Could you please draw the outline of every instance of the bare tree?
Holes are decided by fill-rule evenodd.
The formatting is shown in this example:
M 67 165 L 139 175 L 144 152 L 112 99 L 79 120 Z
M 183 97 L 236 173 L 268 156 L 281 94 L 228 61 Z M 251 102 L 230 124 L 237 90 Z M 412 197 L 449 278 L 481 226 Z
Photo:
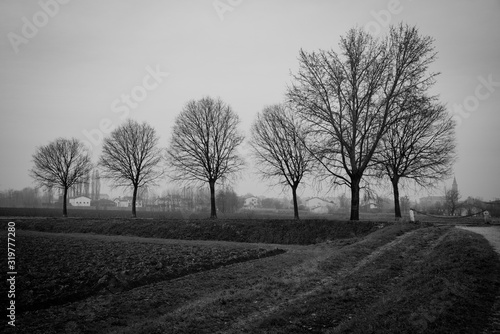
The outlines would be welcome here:
M 398 122 L 393 124 L 384 135 L 380 142 L 380 149 L 375 158 L 380 161 L 378 168 L 382 175 L 387 175 L 392 183 L 395 208 L 395 217 L 401 217 L 399 190 L 399 181 L 403 178 L 412 180 L 422 187 L 435 186 L 437 182 L 445 179 L 451 174 L 453 164 L 456 160 L 455 147 L 455 124 L 445 107 L 437 102 L 437 98 L 423 96 L 409 99 L 401 107 L 402 116 Z
M 278 104 L 270 106 L 265 108 L 262 113 L 257 115 L 257 119 L 252 126 L 252 137 L 250 143 L 252 147 L 257 167 L 264 179 L 280 179 L 279 184 L 291 187 L 292 191 L 294 210 L 294 218 L 299 219 L 297 196 L 297 189 L 305 174 L 311 171 L 314 159 L 306 148 L 306 131 L 300 122 L 286 106 Z
M 351 220 L 359 220 L 360 184 L 365 173 L 373 164 L 372 158 L 385 131 L 398 120 L 397 103 L 413 90 L 424 90 L 433 83 L 435 74 L 428 74 L 427 69 L 435 57 L 432 38 L 420 36 L 416 28 L 401 25 L 397 27 L 391 27 L 389 37 L 383 40 L 375 39 L 362 29 L 352 29 L 340 40 L 340 52 L 322 50 L 310 53 L 301 50 L 299 57 L 300 67 L 298 73 L 293 76 L 294 82 L 288 89 L 287 95 L 302 118 L 310 124 L 315 144 L 311 150 L 319 163 L 323 166 L 327 176 L 332 177 L 335 184 L 348 186 L 351 190 Z
M 128 119 L 125 123 L 114 130 L 109 137 L 104 139 L 102 153 L 100 157 L 99 164 L 103 169 L 103 177 L 112 180 L 115 187 L 132 187 L 133 191 L 132 206 L 132 217 L 136 218 L 136 204 L 138 189 L 145 186 L 155 184 L 155 181 L 164 173 L 159 164 L 162 159 L 161 150 L 157 147 L 159 139 L 154 128 L 145 122 L 141 124 L 134 120 Z
M 456 215 L 458 210 L 461 206 L 460 202 L 459 201 L 461 197 L 458 190 L 456 189 L 451 189 L 449 190 L 445 190 L 445 203 L 448 214 L 452 216 Z
M 193 100 L 188 102 L 176 119 L 167 155 L 167 159 L 174 172 L 172 176 L 174 180 L 190 182 L 208 182 L 210 190 L 211 202 L 211 218 L 216 218 L 215 185 L 218 180 L 236 172 L 243 166 L 243 161 L 237 153 L 237 147 L 243 142 L 243 136 L 238 133 L 239 116 L 219 98 L 215 99 L 206 96 L 198 101 Z
M 63 190 L 63 216 L 67 218 L 67 199 L 68 189 L 79 182 L 89 173 L 92 168 L 91 158 L 89 153 L 81 142 L 74 138 L 71 139 L 59 138 L 45 146 L 38 147 L 32 157 L 33 158 L 34 166 L 30 171 L 31 176 L 39 185 L 47 188 L 58 187 Z

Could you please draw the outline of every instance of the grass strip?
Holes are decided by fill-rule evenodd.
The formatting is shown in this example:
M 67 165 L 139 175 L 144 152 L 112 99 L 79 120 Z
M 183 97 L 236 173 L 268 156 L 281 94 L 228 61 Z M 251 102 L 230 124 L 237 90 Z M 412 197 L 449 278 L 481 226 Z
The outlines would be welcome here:
M 363 248 L 355 244 L 344 251 L 345 259 L 332 258 L 325 262 L 323 269 L 331 273 L 332 282 L 299 304 L 293 306 L 262 321 L 257 332 L 276 333 L 301 333 L 305 332 L 348 333 L 465 333 L 482 332 L 498 291 L 498 278 L 500 274 L 500 262 L 495 252 L 484 238 L 476 234 L 446 227 L 421 229 L 408 234 L 375 250 L 366 257 L 362 257 Z M 375 245 L 368 237 L 364 244 Z
M 58 233 L 91 233 L 109 235 L 121 235 L 158 238 L 193 240 L 214 240 L 259 243 L 292 244 L 306 245 L 339 239 L 344 239 L 356 237 L 362 237 L 386 225 L 384 223 L 317 220 L 305 220 L 301 221 L 280 219 L 268 220 L 245 219 L 231 220 L 191 220 L 173 219 L 169 220 L 137 219 L 61 219 L 53 218 L 51 219 L 29 219 L 17 221 L 15 226 L 19 229 Z

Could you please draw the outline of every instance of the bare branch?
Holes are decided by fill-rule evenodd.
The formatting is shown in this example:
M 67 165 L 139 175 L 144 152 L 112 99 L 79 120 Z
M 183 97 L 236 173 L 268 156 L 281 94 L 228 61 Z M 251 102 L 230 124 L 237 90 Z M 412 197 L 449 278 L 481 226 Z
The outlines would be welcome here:
M 317 139 L 311 150 L 319 163 L 324 167 L 324 171 L 337 183 L 351 187 L 351 219 L 359 220 L 359 189 L 361 180 L 366 170 L 373 165 L 373 157 L 379 145 L 380 140 L 390 126 L 398 121 L 401 116 L 397 107 L 411 92 L 424 91 L 433 84 L 436 73 L 428 73 L 428 67 L 435 57 L 432 38 L 419 36 L 417 28 L 401 25 L 391 28 L 389 36 L 384 40 L 377 40 L 361 29 L 351 29 L 340 41 L 340 52 L 321 50 L 317 52 L 307 53 L 302 50 L 299 55 L 300 67 L 298 73 L 293 75 L 294 83 L 288 88 L 287 96 L 302 119 L 308 123 L 311 128 L 311 132 Z
M 394 195 L 396 217 L 401 217 L 398 186 L 400 179 L 408 179 L 423 187 L 433 186 L 451 175 L 453 165 L 456 160 L 455 124 L 443 105 L 439 104 L 436 97 L 418 96 L 412 96 L 405 99 L 400 106 L 400 115 L 398 123 L 392 124 L 381 139 L 379 151 L 374 159 L 378 164 L 375 169 L 382 175 L 386 175 L 392 183 Z
M 161 150 L 157 147 L 159 139 L 154 128 L 145 122 L 141 124 L 133 120 L 128 119 L 125 124 L 115 129 L 108 138 L 105 138 L 99 164 L 103 169 L 103 177 L 112 180 L 115 186 L 133 187 L 133 195 L 132 216 L 136 217 L 136 206 L 135 206 L 138 188 L 149 185 L 154 185 L 157 180 L 164 174 L 164 170 L 159 165 L 162 159 Z
M 296 196 L 296 189 L 306 173 L 311 171 L 314 159 L 306 147 L 306 131 L 299 121 L 290 110 L 283 105 L 274 105 L 264 109 L 262 113 L 257 115 L 257 119 L 252 126 L 252 137 L 250 143 L 253 149 L 253 154 L 256 161 L 256 165 L 264 179 L 279 179 L 281 184 L 292 188 L 292 192 L 294 204 L 294 214 L 296 219 L 298 219 L 298 208 Z
M 237 154 L 237 147 L 243 142 L 243 137 L 238 131 L 239 117 L 231 108 L 220 99 L 214 99 L 207 97 L 197 101 L 189 101 L 176 119 L 167 155 L 167 161 L 174 171 L 170 178 L 178 181 L 195 182 L 209 182 L 212 197 L 211 216 L 216 218 L 215 199 L 215 192 L 214 187 L 217 180 L 238 172 L 244 163 L 242 158 Z
M 63 215 L 67 217 L 67 202 L 66 204 L 67 191 L 70 187 L 79 182 L 89 173 L 92 168 L 91 159 L 89 153 L 81 142 L 75 138 L 69 139 L 59 138 L 45 146 L 39 147 L 33 155 L 34 166 L 30 171 L 31 176 L 40 186 L 44 186 L 48 188 L 58 187 L 64 190 L 63 209 Z

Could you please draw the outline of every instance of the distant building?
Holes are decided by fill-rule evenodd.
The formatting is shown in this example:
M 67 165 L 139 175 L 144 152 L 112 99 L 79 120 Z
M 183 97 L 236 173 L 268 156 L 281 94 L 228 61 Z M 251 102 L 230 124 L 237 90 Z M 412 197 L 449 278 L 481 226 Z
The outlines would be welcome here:
M 313 197 L 311 198 L 310 198 L 305 201 L 305 205 L 311 212 L 318 213 L 327 213 L 331 210 L 336 208 L 336 204 L 332 201 L 328 201 L 328 200 L 317 197 Z
M 71 198 L 69 199 L 69 203 L 73 206 L 81 206 L 90 207 L 91 199 L 87 197 L 83 196 L 79 196 L 81 197 Z
M 250 198 L 246 198 L 244 202 L 244 207 L 247 208 L 255 208 L 260 206 L 260 199 L 256 197 L 248 197 Z
M 365 211 L 378 210 L 379 208 L 379 206 L 375 201 L 371 200 L 369 201 L 364 203 L 360 205 L 360 211 Z
M 159 197 L 155 199 L 153 205 L 168 211 L 179 210 L 185 210 L 187 206 L 183 204 L 186 202 L 184 201 L 183 201 L 180 195 L 176 194 L 171 194 L 160 197 Z
M 454 177 L 452 185 L 452 191 L 453 191 L 457 193 L 458 193 L 458 185 L 455 177 Z
M 132 203 L 133 199 L 132 197 L 122 197 L 124 198 L 118 197 L 120 198 L 117 198 L 113 201 L 115 202 L 117 207 L 132 207 Z M 143 205 L 142 200 L 136 199 L 136 208 L 142 207 Z
M 422 208 L 426 208 L 437 207 L 442 206 L 446 204 L 446 196 L 428 196 L 424 197 L 419 198 L 419 204 Z M 458 193 L 458 184 L 455 177 L 454 177 L 452 182 L 451 191 Z M 444 192 L 445 194 L 447 191 L 445 187 Z
M 444 196 L 426 196 L 428 197 L 423 197 L 419 199 L 419 202 L 420 206 L 425 207 L 430 207 L 436 205 L 440 205 L 444 204 L 446 200 Z
M 102 199 L 92 201 L 92 205 L 94 206 L 103 207 L 116 207 L 117 205 L 115 202 L 108 199 L 100 198 Z
M 115 202 L 117 207 L 128 207 L 129 203 L 128 201 L 120 198 L 115 198 L 113 201 Z

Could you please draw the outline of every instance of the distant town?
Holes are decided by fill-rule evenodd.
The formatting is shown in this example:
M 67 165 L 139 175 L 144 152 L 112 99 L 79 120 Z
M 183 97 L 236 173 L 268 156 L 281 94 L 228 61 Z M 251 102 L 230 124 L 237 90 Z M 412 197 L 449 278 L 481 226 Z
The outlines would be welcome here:
M 206 212 L 210 210 L 210 194 L 208 189 L 196 187 L 180 187 L 163 190 L 159 193 L 149 188 L 143 188 L 139 190 L 136 206 L 139 211 L 190 212 Z M 67 199 L 70 208 L 77 209 L 122 210 L 129 210 L 132 205 L 132 196 L 123 196 L 113 197 L 105 193 L 101 193 L 101 182 L 97 168 L 79 183 L 69 189 Z M 217 193 L 216 200 L 217 210 L 223 213 L 232 213 L 246 211 L 269 211 L 284 212 L 293 210 L 293 203 L 291 198 L 282 197 L 278 198 L 262 196 L 255 196 L 250 193 L 239 195 L 230 187 L 223 187 Z M 458 195 L 456 199 L 457 203 L 451 203 L 454 199 L 447 198 L 445 189 L 442 196 L 427 196 L 412 200 L 406 195 L 400 199 L 402 212 L 407 214 L 411 208 L 431 214 L 463 216 L 468 215 L 481 211 L 485 203 L 479 198 L 468 197 L 462 201 Z M 51 208 L 61 208 L 63 197 L 61 189 L 27 187 L 21 190 L 12 189 L 0 191 L 0 207 Z M 346 194 L 334 197 L 330 196 L 320 197 L 298 197 L 299 210 L 316 214 L 349 213 L 351 198 Z M 389 197 L 376 195 L 372 196 L 364 195 L 361 200 L 360 212 L 371 213 L 392 213 L 394 209 L 394 201 Z M 459 194 L 457 182 L 455 178 L 451 186 L 452 193 Z

